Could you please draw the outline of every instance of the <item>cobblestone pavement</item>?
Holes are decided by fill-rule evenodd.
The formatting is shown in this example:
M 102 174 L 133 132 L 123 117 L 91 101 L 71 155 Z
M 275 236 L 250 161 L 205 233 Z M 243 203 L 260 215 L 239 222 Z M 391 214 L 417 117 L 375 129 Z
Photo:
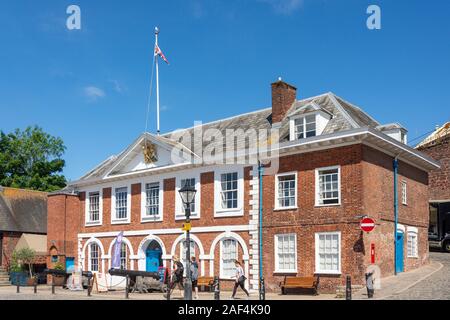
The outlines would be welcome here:
M 386 298 L 392 300 L 424 300 L 422 299 L 431 300 L 450 300 L 450 254 L 442 252 L 430 252 L 430 257 L 432 261 L 439 262 L 444 266 L 441 269 L 422 281 L 421 281 L 405 291 Z

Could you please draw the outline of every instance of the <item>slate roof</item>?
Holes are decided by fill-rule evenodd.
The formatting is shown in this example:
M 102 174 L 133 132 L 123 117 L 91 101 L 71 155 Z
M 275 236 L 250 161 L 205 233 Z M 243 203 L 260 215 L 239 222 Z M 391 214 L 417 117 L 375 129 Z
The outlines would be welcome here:
M 0 231 L 4 231 L 28 233 L 45 234 L 47 233 L 47 193 L 35 191 L 10 188 L 0 187 Z
M 321 135 L 332 134 L 338 132 L 360 128 L 367 127 L 375 129 L 381 132 L 386 130 L 383 126 L 360 108 L 354 105 L 331 92 L 328 92 L 317 96 L 295 101 L 292 106 L 285 114 L 288 115 L 317 110 L 308 105 L 313 103 L 317 106 L 324 112 L 330 114 L 331 118 Z M 167 133 L 160 136 L 166 143 L 172 141 L 173 145 L 177 144 L 177 139 L 184 134 L 188 134 L 192 138 L 190 142 L 179 140 L 186 148 L 195 152 L 196 147 L 217 146 L 221 143 L 225 146 L 228 134 L 226 129 L 241 129 L 245 132 L 250 129 L 254 129 L 258 131 L 262 129 L 270 130 L 272 123 L 271 116 L 272 108 L 267 108 L 200 125 L 205 136 L 209 136 L 208 129 L 215 129 L 219 130 L 224 138 L 222 142 L 213 140 L 201 139 L 200 135 L 195 136 L 192 132 L 200 127 L 179 130 Z M 110 157 L 83 177 L 78 181 L 100 178 L 113 167 L 116 162 L 128 148 L 118 155 Z M 289 118 L 287 115 L 280 123 L 279 131 L 280 143 L 289 140 Z M 244 143 L 245 147 L 248 148 L 248 140 L 240 141 L 246 137 L 244 135 L 237 137 L 237 141 Z

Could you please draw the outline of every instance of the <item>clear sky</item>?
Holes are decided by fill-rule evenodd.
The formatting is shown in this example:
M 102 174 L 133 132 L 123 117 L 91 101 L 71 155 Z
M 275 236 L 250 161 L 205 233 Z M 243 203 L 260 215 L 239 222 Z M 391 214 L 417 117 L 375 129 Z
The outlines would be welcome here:
M 370 0 L 182 0 L 178 1 L 134 0 L 57 0 L 2 0 L 0 14 L 0 130 L 7 131 L 37 124 L 53 135 L 62 137 L 67 147 L 65 175 L 73 181 L 106 158 L 123 150 L 145 129 L 145 116 L 154 41 L 153 29 L 157 24 L 160 28 L 160 46 L 171 64 L 160 66 L 161 104 L 162 108 L 161 121 L 162 132 L 193 125 L 194 119 L 206 122 L 270 106 L 270 83 L 281 77 L 298 88 L 298 99 L 330 91 L 361 107 L 381 123 L 399 122 L 409 129 L 409 140 L 450 119 L 450 0 Z M 82 29 L 69 31 L 66 27 L 66 9 L 71 3 L 81 7 Z M 371 4 L 380 5 L 382 30 L 369 30 L 366 26 L 366 9 Z M 155 132 L 155 103 L 153 99 L 149 131 Z

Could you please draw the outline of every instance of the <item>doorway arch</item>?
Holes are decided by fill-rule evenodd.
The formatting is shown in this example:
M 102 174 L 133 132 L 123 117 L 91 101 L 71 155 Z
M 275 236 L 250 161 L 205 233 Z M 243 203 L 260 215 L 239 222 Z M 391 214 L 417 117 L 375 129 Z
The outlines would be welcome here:
M 160 238 L 153 235 L 149 235 L 141 241 L 138 250 L 138 270 L 142 271 L 146 271 L 153 272 L 157 271 L 160 266 L 166 266 L 166 250 L 164 244 Z

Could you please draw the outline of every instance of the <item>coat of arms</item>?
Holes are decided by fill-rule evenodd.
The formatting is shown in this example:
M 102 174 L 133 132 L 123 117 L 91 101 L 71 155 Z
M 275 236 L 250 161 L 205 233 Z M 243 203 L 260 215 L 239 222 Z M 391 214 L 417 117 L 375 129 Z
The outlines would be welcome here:
M 155 145 L 151 143 L 150 144 L 146 143 L 145 143 L 143 147 L 143 150 L 144 160 L 146 164 L 151 164 L 157 161 L 158 160 L 157 155 L 157 150 Z

